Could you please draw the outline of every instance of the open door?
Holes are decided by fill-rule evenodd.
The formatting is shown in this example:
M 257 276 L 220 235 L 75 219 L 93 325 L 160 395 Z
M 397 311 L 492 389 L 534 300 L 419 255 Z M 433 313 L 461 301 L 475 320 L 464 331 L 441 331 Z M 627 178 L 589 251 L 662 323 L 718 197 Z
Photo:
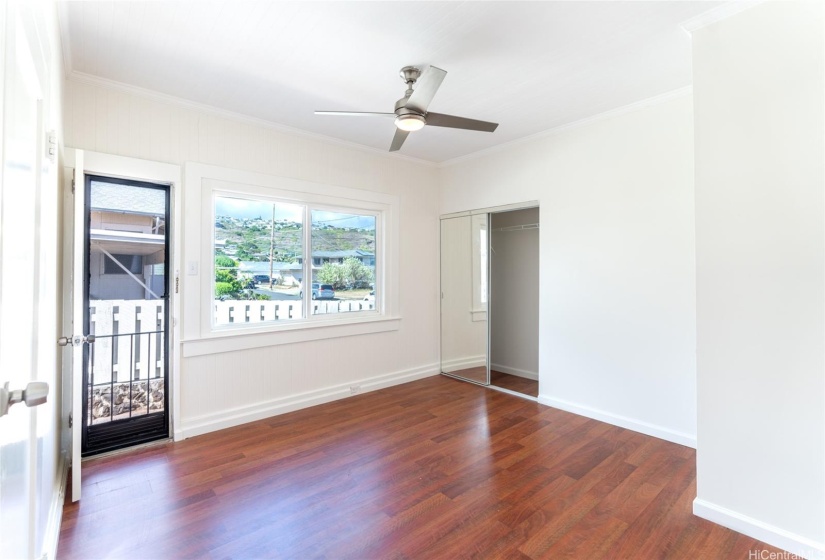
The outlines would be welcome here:
M 87 346 L 90 341 L 84 332 L 84 296 L 85 244 L 84 240 L 85 216 L 84 159 L 82 150 L 76 150 L 74 173 L 66 199 L 71 202 L 67 207 L 67 227 L 70 231 L 68 252 L 71 256 L 65 263 L 64 278 L 68 285 L 64 285 L 64 293 L 72 295 L 64 327 L 69 333 L 58 341 L 60 345 L 68 348 L 72 356 L 64 356 L 64 383 L 70 383 L 71 407 L 70 417 L 71 440 L 71 501 L 78 501 L 81 496 L 81 449 L 82 427 L 81 417 L 83 408 L 82 388 L 83 365 L 87 355 Z
M 50 235 L 55 216 L 50 213 L 53 207 L 48 199 L 51 174 L 55 170 L 46 159 L 43 149 L 46 117 L 44 92 L 49 84 L 43 68 L 36 19 L 26 3 L 0 3 L 0 183 L 0 558 L 39 558 L 50 504 L 52 477 L 50 450 L 54 421 L 52 403 L 43 406 L 52 396 L 55 362 L 56 294 L 53 267 L 56 236 Z M 43 489 L 42 477 L 48 486 Z
M 81 495 L 81 461 L 83 457 L 168 438 L 170 434 L 170 273 L 170 236 L 172 180 L 165 180 L 179 171 L 136 165 L 132 160 L 73 149 L 73 181 L 65 187 L 65 236 L 64 291 L 71 294 L 71 304 L 65 307 L 64 336 L 59 342 L 72 352 L 64 358 L 64 379 L 71 380 L 71 389 L 64 394 L 64 402 L 71 402 L 72 500 L 77 502 Z M 156 181 L 123 177 L 145 175 Z

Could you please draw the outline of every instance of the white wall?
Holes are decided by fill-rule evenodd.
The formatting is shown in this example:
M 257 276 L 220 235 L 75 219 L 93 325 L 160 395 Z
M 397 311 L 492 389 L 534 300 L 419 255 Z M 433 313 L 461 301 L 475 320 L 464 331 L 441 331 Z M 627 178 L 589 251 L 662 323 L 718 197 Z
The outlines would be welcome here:
M 491 214 L 490 249 L 490 357 L 491 369 L 498 371 L 532 379 L 538 379 L 539 325 L 539 229 L 500 229 L 539 223 L 539 208 L 531 208 Z
M 692 109 L 690 96 L 682 96 L 656 105 L 494 151 L 442 168 L 441 213 L 445 213 L 538 199 L 541 208 L 539 354 L 540 401 L 688 445 L 695 442 L 695 300 Z
M 825 21 L 822 3 L 769 2 L 693 33 L 696 148 L 697 325 L 698 373 L 698 495 L 696 513 L 789 550 L 825 554 L 825 162 Z
M 397 157 L 281 131 L 255 123 L 96 84 L 66 82 L 66 144 L 71 147 L 176 164 L 189 161 L 395 195 L 400 197 L 400 226 L 399 275 L 401 327 L 397 331 L 322 340 L 184 358 L 181 365 L 181 414 L 175 429 L 182 435 L 190 435 L 349 395 L 349 385 L 360 384 L 364 390 L 438 373 L 438 206 L 436 168 Z M 200 211 L 183 201 L 184 222 Z M 182 262 L 199 259 L 199 255 L 183 255 Z M 182 275 L 185 299 L 187 277 Z

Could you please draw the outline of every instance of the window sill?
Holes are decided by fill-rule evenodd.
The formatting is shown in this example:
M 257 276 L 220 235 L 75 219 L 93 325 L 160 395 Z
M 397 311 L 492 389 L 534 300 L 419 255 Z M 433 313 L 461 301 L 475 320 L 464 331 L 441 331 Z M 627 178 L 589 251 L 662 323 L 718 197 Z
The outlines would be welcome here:
M 241 328 L 208 333 L 197 339 L 182 340 L 182 354 L 184 358 L 277 345 L 368 334 L 399 330 L 401 317 L 382 317 L 356 318 L 345 320 L 304 322 L 280 326 L 276 329 L 268 328 Z

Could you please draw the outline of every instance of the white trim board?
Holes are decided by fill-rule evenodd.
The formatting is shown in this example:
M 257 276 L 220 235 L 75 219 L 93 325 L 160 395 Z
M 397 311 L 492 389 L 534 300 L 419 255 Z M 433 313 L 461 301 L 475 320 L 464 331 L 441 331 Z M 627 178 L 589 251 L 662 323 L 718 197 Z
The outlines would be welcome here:
M 676 431 L 639 420 L 623 416 L 545 395 L 540 394 L 538 398 L 539 403 L 624 428 L 695 449 L 696 445 L 696 435 Z
M 356 394 L 360 394 L 441 374 L 437 363 L 414 368 L 367 378 L 321 389 L 297 394 L 238 408 L 221 410 L 216 412 L 183 420 L 179 425 L 181 430 L 176 430 L 174 439 L 176 441 L 298 410 L 353 396 L 351 388 L 356 385 L 360 387 Z
M 490 369 L 503 373 L 537 381 L 538 381 L 538 373 L 516 368 L 511 367 L 499 364 L 492 364 L 491 362 Z
M 819 543 L 750 517 L 704 500 L 697 497 L 693 503 L 693 511 L 694 515 L 710 521 L 789 552 L 797 556 L 809 559 L 825 559 L 825 543 Z

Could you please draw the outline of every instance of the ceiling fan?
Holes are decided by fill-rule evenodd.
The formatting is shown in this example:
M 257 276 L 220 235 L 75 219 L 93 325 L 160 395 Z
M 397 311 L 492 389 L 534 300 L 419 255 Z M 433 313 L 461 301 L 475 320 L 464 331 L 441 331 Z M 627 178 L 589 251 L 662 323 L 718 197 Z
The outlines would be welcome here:
M 419 130 L 426 125 L 489 132 L 494 132 L 499 124 L 495 123 L 426 111 L 441 84 L 447 72 L 431 65 L 423 75 L 417 67 L 405 66 L 399 72 L 407 87 L 404 97 L 398 100 L 393 113 L 333 111 L 315 111 L 315 115 L 395 117 L 396 129 L 389 151 L 399 151 L 410 132 Z M 420 76 L 421 80 L 417 87 L 413 89 Z

